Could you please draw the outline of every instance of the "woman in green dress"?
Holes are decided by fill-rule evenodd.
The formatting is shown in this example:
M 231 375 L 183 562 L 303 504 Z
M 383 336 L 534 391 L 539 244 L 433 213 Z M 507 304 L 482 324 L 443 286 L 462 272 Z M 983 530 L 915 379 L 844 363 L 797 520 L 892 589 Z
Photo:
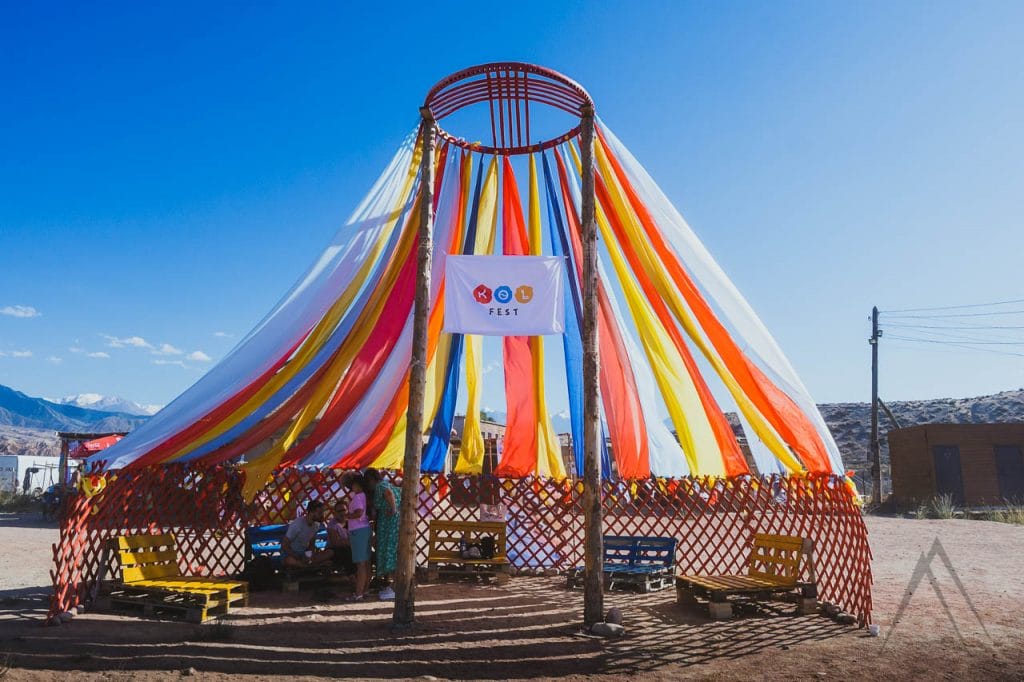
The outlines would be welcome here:
M 363 473 L 372 491 L 375 527 L 376 575 L 382 586 L 379 595 L 380 600 L 393 600 L 396 594 L 390 584 L 391 578 L 395 570 L 397 555 L 399 520 L 399 508 L 401 500 L 401 490 L 389 482 L 383 479 L 377 470 L 370 468 Z

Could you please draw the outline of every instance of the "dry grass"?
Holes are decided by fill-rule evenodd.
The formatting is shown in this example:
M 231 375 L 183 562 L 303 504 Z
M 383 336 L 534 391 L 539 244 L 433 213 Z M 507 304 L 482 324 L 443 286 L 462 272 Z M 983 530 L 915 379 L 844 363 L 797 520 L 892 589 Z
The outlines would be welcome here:
M 988 517 L 988 520 L 1017 525 L 1024 525 L 1024 505 L 1007 503 L 1003 510 L 1002 509 L 991 512 Z
M 960 510 L 955 503 L 952 495 L 945 494 L 931 499 L 930 501 L 921 503 L 918 507 L 911 512 L 911 516 L 916 519 L 950 519 L 957 518 L 960 514 Z
M 0 512 L 21 512 L 30 511 L 38 507 L 34 496 L 10 491 L 0 491 Z

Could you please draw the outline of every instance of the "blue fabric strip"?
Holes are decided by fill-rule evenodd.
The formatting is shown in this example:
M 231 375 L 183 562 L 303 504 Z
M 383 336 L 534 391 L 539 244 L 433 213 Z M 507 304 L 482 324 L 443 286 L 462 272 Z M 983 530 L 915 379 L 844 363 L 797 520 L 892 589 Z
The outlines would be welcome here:
M 421 470 L 426 473 L 444 472 L 445 458 L 449 450 L 451 433 L 459 388 L 460 370 L 462 361 L 464 338 L 462 334 L 453 334 L 445 376 L 445 383 L 441 399 L 433 422 L 429 439 L 423 455 Z M 478 210 L 482 187 L 484 164 L 481 156 L 476 179 L 472 205 L 468 219 L 465 238 L 462 249 L 463 255 L 472 255 L 476 236 L 478 221 Z

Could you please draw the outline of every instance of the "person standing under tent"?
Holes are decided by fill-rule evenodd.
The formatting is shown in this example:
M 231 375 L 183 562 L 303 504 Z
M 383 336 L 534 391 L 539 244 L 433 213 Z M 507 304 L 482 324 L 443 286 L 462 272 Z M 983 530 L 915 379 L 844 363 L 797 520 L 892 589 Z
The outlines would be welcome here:
M 388 481 L 384 480 L 376 469 L 371 468 L 363 472 L 372 493 L 375 524 L 376 576 L 381 583 L 380 600 L 391 600 L 395 598 L 394 590 L 389 584 L 396 567 L 399 524 L 399 509 L 401 498 L 401 490 Z
M 365 597 L 369 584 L 369 569 L 371 534 L 367 505 L 366 480 L 361 474 L 355 474 L 346 482 L 351 493 L 348 504 L 346 516 L 353 563 L 356 565 L 355 591 L 348 601 L 360 601 Z

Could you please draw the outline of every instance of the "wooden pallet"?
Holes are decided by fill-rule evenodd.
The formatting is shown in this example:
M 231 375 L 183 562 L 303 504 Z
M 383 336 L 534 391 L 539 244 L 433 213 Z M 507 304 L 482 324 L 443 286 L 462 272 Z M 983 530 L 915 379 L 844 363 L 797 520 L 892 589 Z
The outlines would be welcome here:
M 180 570 L 175 538 L 172 534 L 121 536 L 113 539 L 112 549 L 116 552 L 121 574 L 122 587 L 132 592 L 149 592 L 159 597 L 170 593 L 191 594 L 200 597 L 204 595 L 214 597 L 228 605 L 245 606 L 248 601 L 248 584 L 244 581 L 227 578 L 193 576 L 183 575 Z
M 660 590 L 672 586 L 676 540 L 670 537 L 636 536 L 603 536 L 603 580 L 605 589 L 624 587 L 637 590 L 642 593 Z M 567 574 L 567 588 L 572 589 L 583 584 L 585 567 L 579 566 L 569 570 Z
M 201 595 L 171 592 L 161 595 L 152 591 L 116 590 L 110 594 L 101 596 L 97 603 L 100 609 L 112 612 L 154 618 L 167 618 L 201 624 L 229 613 L 229 605 L 227 601 L 212 598 L 208 595 Z
M 677 600 L 680 605 L 696 605 L 698 596 L 707 599 L 709 615 L 715 619 L 726 619 L 732 616 L 731 597 L 763 601 L 781 596 L 797 599 L 797 614 L 813 613 L 817 608 L 816 574 L 813 557 L 813 543 L 809 540 L 794 536 L 756 534 L 748 560 L 747 575 L 681 575 L 676 578 Z M 802 564 L 806 560 L 810 581 L 804 583 L 799 580 Z
M 502 585 L 507 583 L 510 579 L 510 567 L 509 563 L 497 564 L 490 560 L 460 559 L 456 562 L 438 561 L 428 561 L 426 569 L 426 581 L 437 581 L 441 575 L 464 577 L 477 577 L 487 579 L 493 578 L 496 584 Z
M 506 533 L 506 524 L 502 522 L 480 522 L 432 520 L 429 527 L 429 545 L 425 577 L 427 581 L 437 580 L 441 574 L 474 577 L 494 578 L 497 584 L 506 584 L 510 578 L 510 563 L 506 553 L 507 540 Z M 460 545 L 479 543 L 483 537 L 493 538 L 495 549 L 494 557 L 488 559 L 469 559 L 460 557 Z
M 605 571 L 603 575 L 604 589 L 609 590 L 619 588 L 635 589 L 641 593 L 647 593 L 661 590 L 672 586 L 674 582 L 674 576 L 668 572 L 644 572 L 640 573 L 628 571 Z M 573 589 L 583 586 L 585 569 L 581 567 L 575 567 L 566 573 L 566 588 Z

